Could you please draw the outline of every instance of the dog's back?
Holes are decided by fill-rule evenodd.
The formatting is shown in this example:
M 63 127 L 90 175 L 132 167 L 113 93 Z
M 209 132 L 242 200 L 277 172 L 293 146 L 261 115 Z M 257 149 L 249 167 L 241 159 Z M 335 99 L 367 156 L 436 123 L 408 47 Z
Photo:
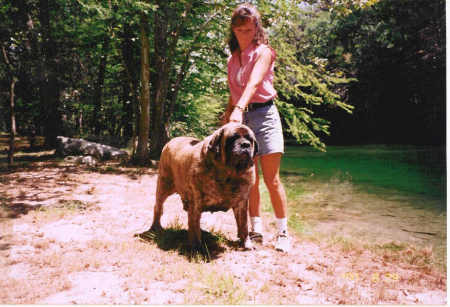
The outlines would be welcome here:
M 173 186 L 172 188 L 173 192 L 181 192 L 184 188 L 186 183 L 185 180 L 188 172 L 195 160 L 196 160 L 194 156 L 197 151 L 193 149 L 202 141 L 192 137 L 176 137 L 170 141 L 165 145 L 161 154 L 159 168 L 159 177 L 164 179 L 164 184 Z M 184 176 L 179 176 L 179 174 L 186 174 Z M 173 174 L 178 174 L 177 176 Z

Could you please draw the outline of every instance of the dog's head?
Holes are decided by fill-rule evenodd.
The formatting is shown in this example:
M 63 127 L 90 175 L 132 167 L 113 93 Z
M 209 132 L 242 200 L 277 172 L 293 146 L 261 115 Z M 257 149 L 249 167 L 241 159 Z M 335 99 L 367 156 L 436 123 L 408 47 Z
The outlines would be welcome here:
M 253 160 L 258 150 L 258 145 L 253 131 L 245 125 L 236 123 L 228 123 L 217 130 L 211 135 L 205 145 L 204 149 L 211 158 L 220 163 L 234 169 L 239 173 L 253 166 Z

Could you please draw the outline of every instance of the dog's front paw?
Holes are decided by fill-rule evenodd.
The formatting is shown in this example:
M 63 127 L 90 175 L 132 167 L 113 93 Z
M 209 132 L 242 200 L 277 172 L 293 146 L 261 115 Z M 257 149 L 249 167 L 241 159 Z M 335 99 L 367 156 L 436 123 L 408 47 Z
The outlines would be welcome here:
M 251 250 L 255 249 L 255 246 L 252 241 L 251 241 L 249 237 L 248 237 L 242 242 L 241 240 L 241 246 L 246 250 Z
M 149 230 L 149 231 L 154 232 L 161 232 L 163 230 L 162 226 L 158 223 L 153 223 Z
M 200 253 L 204 251 L 205 247 L 202 243 L 201 241 L 194 240 L 190 242 L 190 248 L 191 252 L 200 252 Z

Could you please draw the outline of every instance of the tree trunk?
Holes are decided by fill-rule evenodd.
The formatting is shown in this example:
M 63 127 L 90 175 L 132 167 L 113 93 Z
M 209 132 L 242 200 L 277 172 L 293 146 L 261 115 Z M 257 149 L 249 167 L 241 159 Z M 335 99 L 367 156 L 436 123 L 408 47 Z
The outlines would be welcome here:
M 164 1 L 158 1 L 159 8 L 154 15 L 154 55 L 155 75 L 153 79 L 153 102 L 151 106 L 151 118 L 150 153 L 151 158 L 158 159 L 168 137 L 165 127 L 165 119 L 164 121 L 166 99 L 169 79 L 169 60 L 167 56 L 168 48 L 168 25 L 169 21 L 167 17 L 168 4 Z
M 122 84 L 122 99 L 123 103 L 122 108 L 123 114 L 121 120 L 121 125 L 122 134 L 121 132 L 122 137 L 128 141 L 132 138 L 133 132 L 133 104 L 132 99 L 133 101 L 130 85 L 128 81 L 123 79 Z
M 137 97 L 138 79 L 136 78 L 137 74 L 135 69 L 136 65 L 134 58 L 135 58 L 135 51 L 133 47 L 133 33 L 129 24 L 125 23 L 123 27 L 123 32 L 121 32 L 122 39 L 121 46 L 122 58 L 126 76 L 123 85 L 124 109 L 124 115 L 122 119 L 122 125 L 124 128 L 124 134 L 127 139 L 131 138 L 134 145 L 137 133 L 137 129 L 139 121 L 138 101 Z M 133 157 L 136 149 L 133 144 Z
M 109 33 L 106 33 L 104 39 L 102 49 L 102 53 L 98 71 L 97 80 L 95 84 L 94 93 L 93 100 L 94 98 L 94 110 L 93 119 L 94 135 L 100 135 L 101 131 L 104 126 L 104 122 L 101 109 L 102 105 L 102 96 L 104 84 L 108 53 L 109 49 L 110 41 L 110 37 Z
M 14 76 L 11 81 L 10 94 L 10 134 L 8 158 L 8 166 L 10 167 L 12 166 L 14 161 L 15 143 L 16 130 L 15 109 L 15 84 L 17 80 Z
M 162 149 L 169 139 L 169 125 L 170 119 L 173 109 L 170 105 L 169 93 L 169 89 L 173 89 L 171 82 L 171 74 L 174 74 L 174 68 L 172 64 L 175 57 L 176 49 L 180 35 L 186 24 L 186 20 L 189 15 L 193 5 L 192 1 L 188 2 L 185 7 L 184 11 L 180 16 L 174 17 L 170 4 L 175 2 L 158 0 L 157 3 L 159 7 L 155 13 L 154 26 L 154 60 L 156 75 L 153 79 L 153 98 L 151 109 L 151 145 L 150 157 L 156 159 L 160 156 Z
M 5 62 L 11 76 L 10 95 L 10 130 L 9 144 L 8 159 L 8 166 L 11 167 L 14 161 L 15 143 L 16 130 L 15 109 L 15 85 L 18 80 L 14 73 L 14 68 L 8 57 L 8 55 L 5 46 L 2 46 L 3 59 Z
M 139 131 L 139 125 L 141 113 L 140 112 L 140 106 L 137 102 L 133 107 L 135 121 L 134 126 L 135 129 L 133 130 L 132 145 L 133 145 L 132 152 L 133 156 L 135 156 L 137 152 L 137 148 Z M 150 112 L 148 116 L 150 119 Z M 148 138 L 147 140 L 147 147 L 148 145 Z
M 141 16 L 141 26 L 140 24 L 141 32 L 141 78 L 140 113 L 139 128 L 138 143 L 135 160 L 138 164 L 142 165 L 146 163 L 149 157 L 148 153 L 149 153 L 148 149 L 150 110 L 150 89 L 149 84 L 150 80 L 149 53 L 150 51 L 148 33 L 147 29 L 148 27 L 148 19 L 144 12 Z
M 56 137 L 62 134 L 62 121 L 59 109 L 58 110 L 59 100 L 59 87 L 56 73 L 57 75 L 56 53 L 57 47 L 51 35 L 50 20 L 49 13 L 50 9 L 49 4 L 49 0 L 39 0 L 39 17 L 42 30 L 42 65 L 40 91 L 40 103 L 42 108 L 45 142 L 46 147 L 55 147 L 56 143 Z
M 79 115 L 78 120 L 77 118 L 78 126 L 78 131 L 79 135 L 82 135 L 83 133 L 83 112 L 82 108 L 80 108 Z

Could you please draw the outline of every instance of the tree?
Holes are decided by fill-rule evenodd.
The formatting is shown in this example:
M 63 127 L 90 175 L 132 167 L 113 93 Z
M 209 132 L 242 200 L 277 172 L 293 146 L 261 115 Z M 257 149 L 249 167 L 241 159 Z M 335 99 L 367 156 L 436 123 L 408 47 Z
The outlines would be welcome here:
M 356 9 L 344 16 L 337 16 L 333 35 L 335 38 L 332 44 L 340 46 L 350 59 L 350 68 L 358 81 L 349 88 L 349 102 L 357 107 L 353 119 L 345 119 L 345 124 L 340 127 L 341 134 L 353 136 L 353 142 L 372 143 L 445 144 L 445 1 L 441 0 L 432 1 L 420 0 L 399 0 L 397 1 L 380 1 L 369 7 Z
M 150 110 L 150 87 L 149 89 L 150 79 L 149 54 L 149 44 L 147 28 L 148 26 L 148 19 L 145 13 L 141 13 L 141 18 L 141 85 L 140 108 L 139 133 L 137 150 L 135 160 L 140 164 L 145 164 L 148 158 L 149 149 L 148 150 Z
M 152 79 L 153 98 L 151 111 L 152 117 L 151 140 L 152 156 L 157 157 L 168 138 L 173 112 L 167 113 L 168 109 L 174 111 L 180 81 L 184 81 L 192 86 L 188 91 L 192 98 L 193 90 L 198 85 L 185 80 L 186 71 L 197 76 L 196 81 L 201 83 L 208 80 L 206 70 L 219 67 L 222 71 L 210 80 L 221 80 L 223 92 L 218 86 L 216 94 L 206 91 L 197 100 L 202 101 L 216 101 L 219 93 L 224 96 L 219 99 L 225 103 L 226 81 L 225 75 L 227 54 L 223 52 L 225 39 L 228 34 L 230 14 L 236 4 L 230 3 L 209 5 L 200 1 L 175 2 L 162 2 L 155 13 L 154 38 L 155 50 L 152 67 L 156 69 Z M 257 5 L 262 12 L 271 35 L 271 43 L 279 55 L 276 85 L 280 95 L 279 106 L 290 133 L 299 141 L 323 149 L 324 145 L 317 133 L 328 134 L 329 122 L 318 116 L 313 116 L 316 111 L 314 107 L 323 108 L 327 106 L 351 112 L 353 107 L 341 101 L 341 95 L 336 93 L 338 87 L 350 81 L 340 76 L 338 72 L 328 72 L 326 67 L 313 59 L 305 63 L 300 62 L 298 41 L 289 33 L 296 27 L 296 23 L 301 17 L 300 1 L 258 1 Z M 200 55 L 195 58 L 195 62 L 191 63 L 181 58 L 181 62 L 176 63 L 171 59 L 176 59 L 178 41 L 184 43 L 194 29 L 193 40 L 187 40 L 186 54 L 188 58 L 199 50 Z M 205 59 L 210 59 L 209 64 L 201 66 Z M 202 67 L 201 74 L 191 73 Z M 199 12 L 208 17 L 198 18 Z M 181 70 L 173 70 L 181 63 Z M 211 54 L 210 50 L 216 54 L 215 59 Z M 213 110 L 209 109 L 208 114 L 214 114 Z M 191 48 L 198 44 L 200 48 Z M 177 108 L 184 108 L 179 103 Z M 184 32 L 180 40 L 180 33 Z M 218 36 L 212 33 L 221 33 Z M 195 107 L 199 105 L 190 103 Z M 218 43 L 218 38 L 223 40 Z
M 12 166 L 14 161 L 15 147 L 15 140 L 17 132 L 16 119 L 16 84 L 19 80 L 19 77 L 23 75 L 22 66 L 23 68 L 24 54 L 23 49 L 20 45 L 27 40 L 23 33 L 28 29 L 32 28 L 32 24 L 29 19 L 28 22 L 24 22 L 26 17 L 23 9 L 24 3 L 19 3 L 20 7 L 16 10 L 11 6 L 5 5 L 0 12 L 0 16 L 4 16 L 8 14 L 15 15 L 16 20 L 12 21 L 5 19 L 0 25 L 3 29 L 0 33 L 0 40 L 1 56 L 6 77 L 9 85 L 8 92 L 9 100 L 9 140 L 8 165 Z M 14 28 L 18 28 L 17 32 L 10 31 Z
M 62 121 L 59 106 L 60 88 L 57 74 L 60 69 L 58 66 L 58 57 L 56 53 L 58 49 L 56 42 L 53 38 L 53 31 L 50 18 L 51 8 L 56 6 L 55 0 L 39 0 L 39 20 L 42 30 L 42 50 L 41 72 L 42 74 L 40 78 L 41 82 L 40 87 L 40 104 L 43 111 L 41 114 L 43 118 L 45 142 L 46 146 L 53 147 L 56 145 L 56 137 L 62 133 Z
M 132 25 L 128 22 L 124 22 L 122 31 L 119 32 L 121 42 L 120 45 L 121 53 L 124 69 L 123 75 L 124 74 L 122 86 L 123 88 L 122 99 L 124 102 L 124 115 L 122 119 L 122 124 L 124 131 L 124 137 L 132 140 L 133 148 L 133 155 L 135 154 L 136 150 L 135 146 L 136 142 L 137 127 L 139 126 L 138 121 L 139 116 L 138 103 L 139 75 L 136 71 L 138 66 L 135 62 L 137 62 L 137 47 L 134 46 L 133 39 L 133 34 L 134 36 Z
M 107 143 L 115 142 L 121 145 L 138 134 L 139 160 L 144 161 L 150 148 L 152 158 L 157 158 L 168 139 L 181 134 L 202 137 L 212 132 L 228 99 L 226 64 L 229 53 L 226 44 L 231 13 L 236 1 L 183 0 L 179 1 L 144 1 L 126 0 L 122 2 L 90 0 L 67 1 L 61 0 L 20 0 L 0 5 L 0 32 L 3 44 L 11 39 L 21 52 L 19 59 L 22 69 L 18 72 L 15 87 L 17 125 L 18 133 L 43 129 L 49 141 L 55 136 L 50 133 L 91 138 L 96 137 Z M 357 29 L 364 19 L 373 20 L 369 12 L 375 16 L 383 6 L 376 1 L 341 0 L 337 1 L 307 0 L 313 5 L 307 6 L 305 1 L 285 0 L 276 1 L 261 0 L 253 1 L 261 11 L 270 43 L 277 53 L 275 81 L 279 96 L 277 102 L 286 128 L 285 133 L 301 142 L 324 150 L 324 140 L 336 129 L 330 124 L 336 120 L 339 129 L 349 121 L 339 121 L 354 110 L 351 103 L 357 107 L 356 114 L 364 109 L 357 99 L 362 92 L 348 75 L 370 81 L 374 85 L 373 80 L 363 78 L 364 66 L 371 67 L 378 49 L 365 50 L 372 43 L 356 36 L 374 32 Z M 2 93 L 9 96 L 11 79 L 0 68 L 0 85 Z M 386 11 L 381 19 L 388 19 L 390 11 Z M 382 34 L 370 36 L 370 39 L 381 38 Z M 378 108 L 375 103 L 369 102 L 374 110 Z M 424 37 L 429 37 L 427 30 L 423 30 Z M 416 61 L 409 61 L 407 65 L 415 65 Z M 147 119 L 147 104 L 151 106 Z M 397 7 L 385 3 L 383 7 Z M 2 110 L 10 107 L 6 103 Z
M 169 138 L 170 124 L 177 101 L 178 93 L 181 89 L 181 85 L 189 71 L 196 65 L 189 60 L 196 50 L 203 48 L 207 49 L 207 44 L 213 41 L 207 35 L 212 29 L 219 30 L 213 27 L 221 21 L 214 20 L 219 14 L 223 14 L 226 5 L 217 3 L 213 1 L 190 1 L 157 1 L 158 9 L 154 13 L 154 26 L 153 30 L 154 46 L 154 53 L 152 59 L 152 66 L 156 69 L 152 81 L 151 130 L 151 157 L 158 158 L 163 147 Z M 182 35 L 185 39 L 180 42 Z
M 15 105 L 15 85 L 18 80 L 15 71 L 13 64 L 11 61 L 6 48 L 4 44 L 2 47 L 2 52 L 4 61 L 8 69 L 11 81 L 10 82 L 10 123 L 10 136 L 8 156 L 8 164 L 11 168 L 12 164 L 13 166 L 15 147 L 16 128 Z
M 287 126 L 287 131 L 300 143 L 308 144 L 320 150 L 326 150 L 322 138 L 329 134 L 330 122 L 322 116 L 324 109 L 342 110 L 348 113 L 352 112 L 353 107 L 342 100 L 343 96 L 341 92 L 351 80 L 346 78 L 342 70 L 330 70 L 328 66 L 328 59 L 309 51 L 303 42 L 307 42 L 304 23 L 310 22 L 315 13 L 302 5 L 302 1 L 286 1 L 273 2 L 267 1 L 259 1 L 258 4 L 269 30 L 271 44 L 277 52 L 277 60 L 275 85 L 279 94 L 279 100 L 278 105 L 283 118 Z

